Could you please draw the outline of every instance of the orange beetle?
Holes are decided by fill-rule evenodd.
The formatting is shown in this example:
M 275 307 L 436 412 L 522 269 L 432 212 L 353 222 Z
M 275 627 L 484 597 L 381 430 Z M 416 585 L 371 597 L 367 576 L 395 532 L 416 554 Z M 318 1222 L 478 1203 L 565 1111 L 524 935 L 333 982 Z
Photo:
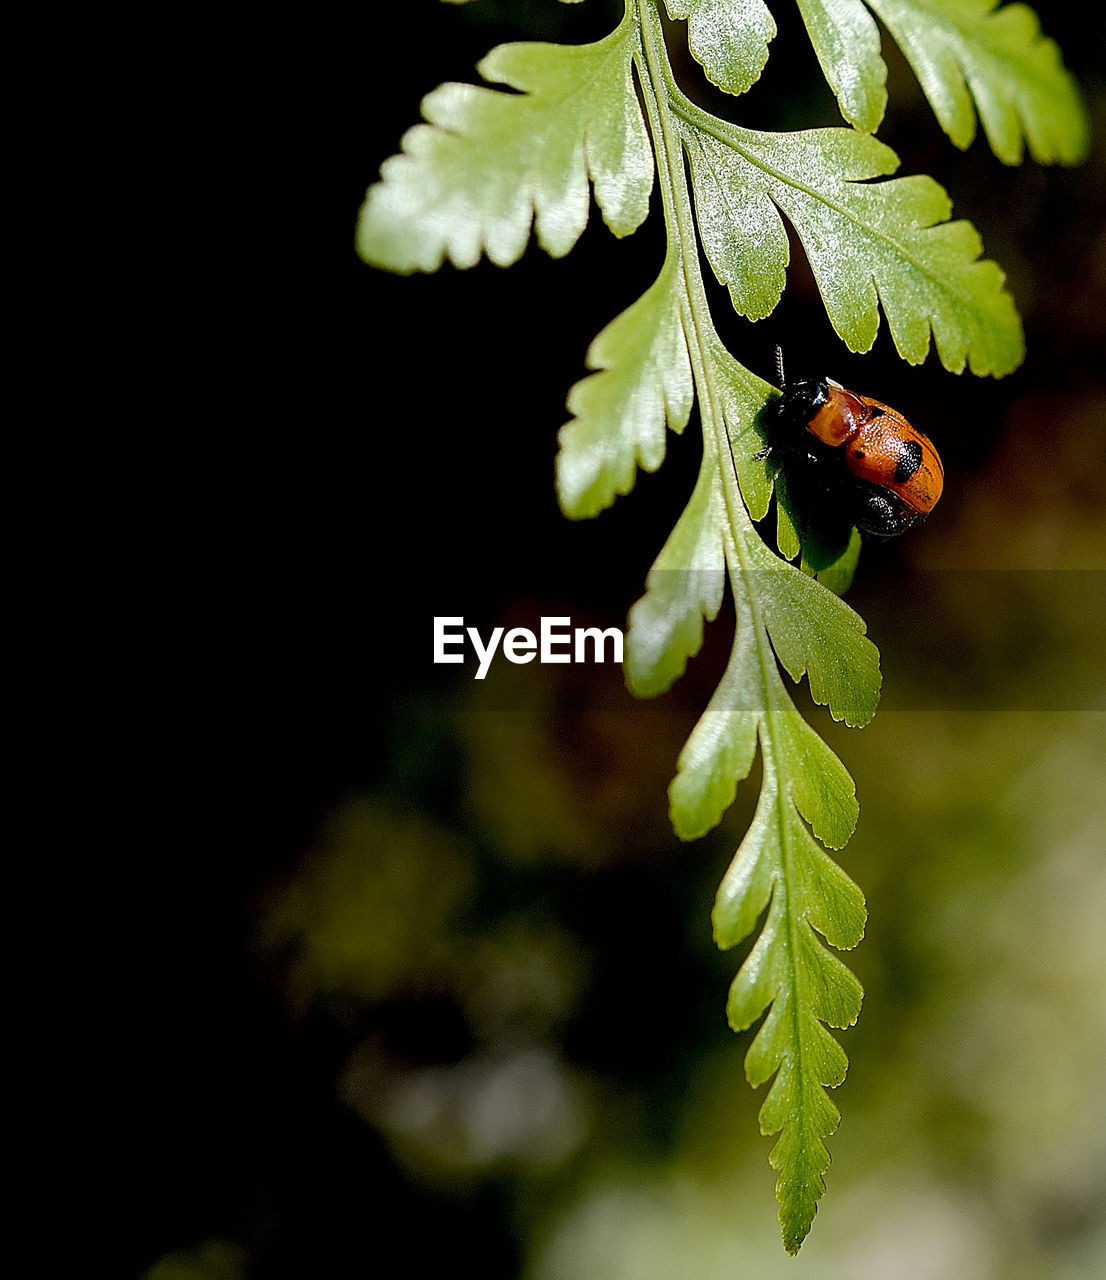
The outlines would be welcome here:
M 776 428 L 773 440 L 758 456 L 778 450 L 823 480 L 826 490 L 839 494 L 847 516 L 861 530 L 879 537 L 894 537 L 922 521 L 933 510 L 943 491 L 943 465 L 931 441 L 895 410 L 874 399 L 849 391 L 828 377 L 784 382 L 781 349 L 776 348 L 782 395 L 774 410 Z

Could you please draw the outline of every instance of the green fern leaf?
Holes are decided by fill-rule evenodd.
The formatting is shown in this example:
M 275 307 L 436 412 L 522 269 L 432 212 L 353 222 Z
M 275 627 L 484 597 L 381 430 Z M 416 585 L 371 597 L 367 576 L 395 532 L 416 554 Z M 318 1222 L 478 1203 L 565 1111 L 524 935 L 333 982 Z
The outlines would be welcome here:
M 647 471 L 656 470 L 664 459 L 666 424 L 679 433 L 688 422 L 693 394 L 691 371 L 682 318 L 676 255 L 670 254 L 659 277 L 646 293 L 601 332 L 588 350 L 587 364 L 597 372 L 577 383 L 569 393 L 568 408 L 576 416 L 560 430 L 556 470 L 558 494 L 564 513 L 575 518 L 593 516 L 632 489 L 639 464 Z
M 793 508 L 789 495 L 786 471 L 777 471 L 774 482 L 777 498 L 775 538 L 780 554 L 785 560 L 794 560 L 800 553 L 802 544 L 797 523 L 792 514 Z
M 800 816 L 801 810 L 824 841 L 845 842 L 858 814 L 850 779 L 838 760 L 805 725 L 776 682 L 766 716 L 776 720 L 776 735 L 762 733 L 765 777 L 755 817 L 719 889 L 713 915 L 716 943 L 723 948 L 733 947 L 748 937 L 766 906 L 769 912 L 763 929 L 732 984 L 727 1005 L 727 1017 L 734 1030 L 743 1031 L 769 1012 L 746 1055 L 746 1075 L 755 1087 L 776 1076 L 760 1112 L 762 1132 L 781 1136 L 769 1159 L 780 1174 L 777 1190 L 785 1247 L 795 1253 L 808 1232 L 824 1187 L 824 1173 L 830 1161 L 824 1140 L 837 1129 L 840 1113 L 824 1091 L 843 1082 L 847 1068 L 846 1055 L 825 1027 L 851 1027 L 859 1014 L 863 992 L 853 974 L 817 940 L 815 929 L 835 948 L 850 949 L 862 939 L 867 914 L 861 891 L 821 848 Z M 799 797 L 781 779 L 809 776 L 810 762 L 790 759 L 793 752 L 809 747 L 811 740 L 819 743 L 814 790 Z
M 727 669 L 708 705 L 678 757 L 677 770 L 669 789 L 669 811 L 674 830 L 681 839 L 693 841 L 713 829 L 736 798 L 737 784 L 748 775 L 754 759 L 763 703 L 760 673 L 757 664 L 755 628 L 746 620 L 737 630 Z
M 567 254 L 582 233 L 589 213 L 589 178 L 606 224 L 619 237 L 633 232 L 646 217 L 653 178 L 653 159 L 630 72 L 636 27 L 627 18 L 607 39 L 577 47 L 522 42 L 495 48 L 478 66 L 484 79 L 521 91 L 515 94 L 456 82 L 440 85 L 422 101 L 425 124 L 416 125 L 403 137 L 403 153 L 387 160 L 381 170 L 382 181 L 370 189 L 359 218 L 357 249 L 366 262 L 398 272 L 436 271 L 447 258 L 459 267 L 472 267 L 484 252 L 496 265 L 508 266 L 522 256 L 533 226 L 541 246 L 555 258 Z
M 866 0 L 903 49 L 943 129 L 958 147 L 967 148 L 976 134 L 976 110 L 993 152 L 1006 164 L 1020 163 L 1025 142 L 1037 162 L 1073 164 L 1085 159 L 1089 148 L 1089 123 L 1076 83 L 1064 66 L 1057 45 L 1042 34 L 1036 13 L 1024 4 L 1014 2 L 996 9 L 996 0 Z
M 768 406 L 779 394 L 774 387 L 752 374 L 731 355 L 712 330 L 708 345 L 709 362 L 707 366 L 715 392 L 719 412 L 729 443 L 729 449 L 739 482 L 742 497 L 749 514 L 754 521 L 762 520 L 768 511 L 772 492 L 772 473 L 775 467 L 760 454 L 768 439 L 762 427 L 763 416 Z
M 868 351 L 878 332 L 880 303 L 900 354 L 912 364 L 925 360 L 932 334 L 942 364 L 959 373 L 967 362 L 974 373 L 1001 376 L 1019 365 L 1025 350 L 1020 320 L 997 264 L 979 259 L 981 244 L 977 231 L 967 221 L 946 222 L 952 207 L 944 190 L 929 177 L 916 176 L 875 183 L 867 180 L 892 173 L 899 163 L 894 153 L 875 138 L 846 129 L 815 130 L 783 135 L 753 132 L 721 122 L 687 103 L 682 112 L 684 143 L 690 159 L 704 248 L 715 274 L 729 289 L 736 310 L 754 319 L 770 312 L 781 295 L 789 252 L 780 212 L 793 224 L 803 244 L 833 326 L 852 350 Z
M 815 929 L 834 947 L 848 949 L 860 942 L 867 917 L 862 893 L 828 856 L 810 831 L 831 848 L 843 846 L 854 829 L 858 812 L 852 781 L 838 759 L 801 718 L 786 695 L 774 667 L 763 668 L 750 596 L 737 602 L 739 621 L 730 662 L 715 694 L 681 754 L 670 792 L 672 819 L 679 835 L 691 839 L 710 828 L 733 799 L 737 783 L 749 773 L 759 734 L 764 760 L 764 782 L 754 819 L 718 891 L 713 917 L 717 945 L 729 949 L 747 938 L 766 906 L 770 910 L 763 930 L 732 984 L 726 1014 L 734 1030 L 745 1030 L 771 1008 L 746 1057 L 746 1075 L 754 1087 L 777 1076 L 760 1112 L 762 1132 L 782 1134 L 770 1158 L 780 1174 L 777 1189 L 785 1246 L 794 1253 L 809 1230 L 823 1187 L 829 1159 L 824 1140 L 836 1129 L 840 1114 L 824 1092 L 844 1080 L 848 1060 L 824 1027 L 850 1027 L 860 1012 L 861 989 L 851 972 L 816 940 Z M 743 577 L 732 576 L 737 595 Z
M 797 0 L 814 47 L 844 117 L 859 129 L 871 132 L 881 121 L 886 104 L 886 67 L 881 54 L 878 28 L 863 6 L 873 9 L 905 53 L 943 129 L 957 146 L 967 148 L 975 137 L 977 111 L 992 150 L 1006 164 L 1020 163 L 1026 141 L 1037 162 L 1073 164 L 1085 159 L 1089 149 L 1088 117 L 1075 81 L 1064 67 L 1057 45 L 1042 34 L 1036 13 L 1024 4 L 1014 3 L 995 8 L 999 0 Z
M 806 673 L 814 702 L 827 706 L 834 718 L 854 727 L 868 723 L 875 711 L 881 685 L 877 650 L 865 637 L 865 624 L 856 613 L 814 578 L 780 563 L 759 540 L 749 540 L 746 556 L 755 565 L 759 602 L 772 643 L 782 665 L 796 682 Z
M 823 72 L 837 98 L 842 115 L 855 127 L 866 132 L 875 131 L 883 117 L 887 99 L 886 83 L 887 69 L 881 54 L 878 27 L 860 0 L 798 0 L 798 5 Z
M 809 535 L 802 552 L 801 569 L 813 576 L 837 595 L 843 595 L 850 587 L 857 567 L 862 544 L 859 532 L 854 528 L 849 531 L 848 542 L 843 546 L 831 549 L 830 555 L 813 554 L 812 540 Z
M 797 681 L 806 673 L 813 699 L 828 706 L 833 716 L 855 726 L 868 722 L 876 709 L 881 681 L 877 650 L 866 637 L 863 621 L 835 595 L 811 577 L 772 556 L 751 529 L 735 531 L 727 552 L 736 611 L 741 619 L 727 671 L 680 756 L 669 796 L 673 827 L 683 839 L 695 839 L 715 827 L 735 796 L 737 783 L 748 774 L 763 716 L 786 705 L 796 722 L 787 721 L 784 767 L 804 816 L 830 847 L 842 847 L 856 821 L 855 799 L 842 808 L 839 788 L 852 789 L 852 782 L 818 736 L 805 725 L 782 690 L 772 653 Z M 664 632 L 660 619 L 665 597 L 647 594 L 631 613 L 627 647 L 630 653 L 646 648 L 645 638 L 637 633 L 640 617 L 647 616 L 654 632 Z M 684 599 L 682 613 L 671 599 L 668 607 L 680 619 L 691 613 Z
M 768 58 L 768 45 L 777 32 L 776 24 L 763 0 L 665 0 L 672 19 L 688 19 L 688 42 L 691 53 L 703 67 L 708 79 L 731 94 L 742 94 L 758 79 Z
M 669 794 L 672 825 L 681 839 L 696 839 L 717 825 L 751 769 L 759 740 L 765 774 L 756 815 L 719 890 L 713 916 L 716 942 L 725 949 L 750 935 L 767 906 L 768 921 L 731 988 L 727 1011 L 734 1030 L 744 1030 L 771 1008 L 746 1057 L 746 1075 L 754 1086 L 776 1077 L 761 1109 L 761 1130 L 781 1135 L 769 1158 L 779 1173 L 777 1196 L 785 1248 L 795 1253 L 808 1232 L 821 1196 L 829 1158 L 824 1142 L 837 1126 L 840 1114 L 825 1092 L 843 1081 L 848 1060 L 825 1028 L 851 1026 L 860 1012 L 861 992 L 855 977 L 816 939 L 815 929 L 835 948 L 852 948 L 863 935 L 866 913 L 862 893 L 823 849 L 844 847 L 855 827 L 859 811 L 852 780 L 837 757 L 799 714 L 784 689 L 777 661 L 797 680 L 806 672 L 813 697 L 849 723 L 863 723 L 875 712 L 880 684 L 878 655 L 857 615 L 818 581 L 773 556 L 759 539 L 742 505 L 726 499 L 739 477 L 751 511 L 765 514 L 769 480 L 756 425 L 775 391 L 745 371 L 712 335 L 705 344 L 704 411 L 725 429 L 725 455 L 706 453 L 692 500 L 649 575 L 646 594 L 631 610 L 627 646 L 627 677 L 636 692 L 657 693 L 679 674 L 701 640 L 703 618 L 713 617 L 721 600 L 720 545 L 725 554 L 737 621 L 729 663 L 714 694 L 680 754 Z
M 711 459 L 704 459 L 692 497 L 647 576 L 646 594 L 631 608 L 624 655 L 624 672 L 628 687 L 638 697 L 652 697 L 665 691 L 684 672 L 688 659 L 700 651 L 703 635 L 703 622 L 716 618 L 724 595 L 725 561 L 722 538 L 724 506 L 716 468 Z

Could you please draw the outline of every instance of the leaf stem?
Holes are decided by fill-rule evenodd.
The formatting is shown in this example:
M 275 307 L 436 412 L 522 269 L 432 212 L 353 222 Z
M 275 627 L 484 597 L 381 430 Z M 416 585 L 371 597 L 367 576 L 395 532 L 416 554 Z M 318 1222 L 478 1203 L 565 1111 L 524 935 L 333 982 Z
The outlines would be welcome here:
M 700 407 L 704 444 L 709 434 L 721 476 L 728 517 L 733 528 L 749 520 L 737 487 L 736 468 L 728 436 L 724 453 L 721 447 L 724 421 L 713 380 L 708 372 L 710 338 L 717 340 L 700 268 L 692 203 L 687 181 L 683 145 L 670 108 L 672 76 L 657 0 L 635 0 L 640 22 L 642 58 L 639 67 L 651 134 L 657 155 L 663 206 L 671 244 L 679 257 L 685 304 L 684 327 Z M 723 465 L 728 455 L 731 467 Z
M 790 992 L 791 1050 L 789 1066 L 798 1082 L 797 1113 L 788 1121 L 805 1129 L 806 1095 L 802 1025 L 804 976 L 798 957 L 798 931 L 803 925 L 793 908 L 790 891 L 795 873 L 788 805 L 792 804 L 779 767 L 781 733 L 777 703 L 780 676 L 756 589 L 756 571 L 748 538 L 760 539 L 752 528 L 739 488 L 732 447 L 707 369 L 704 332 L 714 333 L 699 264 L 682 147 L 667 98 L 679 104 L 683 97 L 675 87 L 655 5 L 645 2 L 649 32 L 643 32 L 649 73 L 650 122 L 664 143 L 666 214 L 672 208 L 672 219 L 681 238 L 680 249 L 692 331 L 687 335 L 699 397 L 705 441 L 709 431 L 720 472 L 728 520 L 727 559 L 735 588 L 735 605 L 740 596 L 749 612 L 764 699 L 760 738 L 764 775 L 762 786 L 775 788 L 775 819 L 779 830 L 780 870 L 772 892 L 779 895 L 784 924 L 786 980 Z M 657 73 L 667 94 L 657 91 Z
M 756 536 L 739 490 L 733 452 L 712 380 L 708 374 L 707 335 L 715 336 L 699 262 L 694 222 L 681 142 L 669 103 L 683 99 L 674 82 L 655 0 L 638 0 L 644 66 L 641 78 L 651 132 L 657 152 L 664 211 L 670 234 L 675 236 L 686 293 L 687 314 L 685 328 L 699 400 L 705 442 L 709 433 L 721 479 L 729 526 L 727 563 L 732 577 L 741 576 L 741 590 L 733 592 L 747 603 L 765 698 L 760 733 L 765 786 L 774 786 L 781 847 L 781 873 L 772 892 L 780 894 L 786 926 L 786 951 L 792 1000 L 794 1069 L 802 1082 L 801 997 L 802 976 L 797 959 L 797 920 L 791 908 L 789 888 L 792 874 L 791 835 L 785 807 L 791 802 L 779 775 L 777 745 L 781 732 L 777 717 L 775 689 L 780 679 L 757 595 L 747 540 L 748 535 Z M 799 1088 L 800 1105 L 805 1104 L 805 1090 Z

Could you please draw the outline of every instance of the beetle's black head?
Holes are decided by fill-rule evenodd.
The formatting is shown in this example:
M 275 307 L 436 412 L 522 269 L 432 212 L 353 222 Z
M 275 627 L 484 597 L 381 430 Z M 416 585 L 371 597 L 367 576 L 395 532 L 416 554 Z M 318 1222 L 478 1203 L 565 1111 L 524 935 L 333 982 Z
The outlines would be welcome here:
M 779 402 L 778 413 L 782 421 L 788 425 L 798 428 L 804 428 L 828 399 L 828 385 L 826 379 L 801 379 L 787 383 L 783 389 L 783 394 Z

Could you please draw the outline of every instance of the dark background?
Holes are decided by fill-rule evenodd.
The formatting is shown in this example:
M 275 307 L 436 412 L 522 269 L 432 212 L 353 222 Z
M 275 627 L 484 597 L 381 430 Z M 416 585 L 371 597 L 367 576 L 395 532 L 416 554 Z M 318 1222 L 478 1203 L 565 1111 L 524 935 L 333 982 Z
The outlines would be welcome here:
M 470 671 L 431 666 L 430 618 L 456 612 L 480 627 L 553 613 L 620 626 L 691 487 L 699 456 L 694 419 L 659 471 L 597 520 L 573 524 L 558 512 L 551 478 L 556 434 L 590 339 L 654 277 L 662 249 L 660 211 L 630 240 L 615 245 L 595 212 L 578 247 L 555 263 L 532 245 L 519 265 L 396 279 L 363 266 L 352 251 L 354 221 L 366 187 L 417 115 L 420 96 L 443 79 L 471 79 L 481 54 L 508 38 L 593 38 L 609 29 L 609 5 L 423 4 L 267 31 L 254 50 L 197 200 L 233 265 L 212 308 L 212 334 L 148 501 L 158 566 L 142 631 L 156 655 L 136 720 L 137 778 L 115 813 L 126 889 L 103 927 L 123 959 L 111 1002 L 127 1212 L 104 1258 L 113 1273 L 136 1276 L 165 1256 L 223 1241 L 196 1275 L 331 1276 L 398 1273 L 378 1260 L 400 1249 L 404 1274 L 422 1276 L 474 1258 L 486 1277 L 518 1275 L 527 1246 L 513 1174 L 473 1178 L 462 1191 L 410 1174 L 383 1134 L 339 1096 L 336 1080 L 365 1034 L 385 1037 L 411 1064 L 462 1060 L 473 1036 L 446 988 L 372 999 L 291 996 L 294 947 L 275 954 L 257 943 L 272 896 L 296 876 L 327 815 L 351 793 L 384 796 L 464 833 L 482 847 L 478 903 L 538 903 L 594 957 L 593 979 L 563 1030 L 564 1053 L 580 1068 L 651 1101 L 643 1146 L 667 1151 L 685 1085 L 680 1063 L 729 1034 L 717 1026 L 732 962 L 687 939 L 688 919 L 703 918 L 732 842 L 679 849 L 665 826 L 663 790 L 680 744 L 706 700 L 729 624 L 717 622 L 702 662 L 662 710 L 630 700 L 616 679 L 559 684 L 548 734 L 587 804 L 610 804 L 606 854 L 492 871 L 466 795 L 453 711 L 471 705 Z M 926 575 L 997 567 L 1042 589 L 1025 571 L 1086 572 L 1092 601 L 1101 589 L 1105 314 L 1102 151 L 1080 169 L 1003 168 L 980 139 L 963 155 L 947 142 L 886 36 L 892 104 L 880 133 L 911 171 L 936 176 L 1006 270 L 1026 323 L 1028 359 L 1000 384 L 902 364 L 883 333 L 869 356 L 851 356 L 833 335 L 798 252 L 783 303 L 769 320 L 751 327 L 715 297 L 718 325 L 740 360 L 770 379 L 774 343 L 807 356 L 842 382 L 897 405 L 934 437 L 946 463 L 946 497 L 924 533 L 865 553 L 851 599 L 881 647 L 890 708 L 960 708 L 977 682 L 958 681 L 950 647 L 984 664 L 993 653 L 948 600 L 944 629 Z M 740 124 L 781 129 L 837 123 L 836 111 L 790 7 L 761 84 L 728 111 Z M 1086 37 L 1084 6 L 1051 4 L 1044 17 L 1101 121 L 1103 41 Z M 1092 685 L 1064 683 L 1062 653 L 1030 695 L 1004 676 L 983 695 L 987 709 L 1089 710 Z M 639 766 L 640 816 L 588 780 L 615 775 L 623 754 Z M 595 746 L 580 708 L 616 705 L 614 742 Z M 749 1118 L 748 1139 L 762 1165 L 763 1216 L 773 1217 L 765 1145 Z M 645 764 L 625 739 L 653 734 L 660 758 Z M 1009 634 L 1032 653 L 1018 609 Z M 1013 588 L 1004 587 L 993 608 L 1006 617 Z

